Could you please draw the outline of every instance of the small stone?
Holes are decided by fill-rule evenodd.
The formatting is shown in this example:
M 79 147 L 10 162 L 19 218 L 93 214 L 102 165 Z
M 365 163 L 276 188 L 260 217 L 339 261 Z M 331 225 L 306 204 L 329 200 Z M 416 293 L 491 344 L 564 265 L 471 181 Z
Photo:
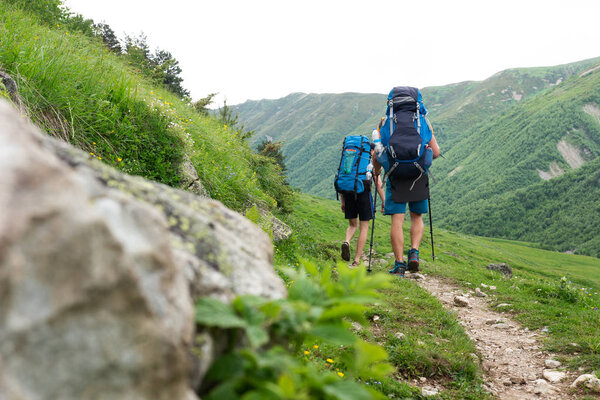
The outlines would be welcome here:
M 493 325 L 503 323 L 503 321 L 499 319 L 489 319 L 485 321 L 486 326 L 487 325 Z
M 511 383 L 516 384 L 522 385 L 526 384 L 526 381 L 524 377 L 518 376 L 512 376 L 510 379 Z
M 511 380 L 507 380 L 509 379 L 505 380 L 504 379 L 503 384 L 505 386 L 511 386 L 512 384 Z
M 426 382 L 427 380 L 427 378 L 425 377 L 419 377 L 419 381 L 422 383 Z
M 425 280 L 425 278 L 422 274 L 416 273 L 406 273 L 406 278 L 417 280 Z
M 583 386 L 597 393 L 600 393 L 600 379 L 595 376 L 596 375 L 590 374 L 583 374 L 578 377 L 571 385 L 572 388 L 577 388 L 575 387 Z
M 545 379 L 537 379 L 534 383 L 534 393 L 537 394 L 542 395 L 546 395 L 554 393 L 554 387 L 548 383 Z
M 400 332 L 396 332 L 394 335 L 398 340 L 402 341 L 406 340 L 406 335 L 404 333 Z
M 510 329 L 511 327 L 511 326 L 503 322 L 499 323 L 497 323 L 494 327 L 498 329 L 505 330 Z
M 548 333 L 549 331 L 548 327 L 546 326 L 541 329 L 541 333 Z
M 487 297 L 487 294 L 483 292 L 478 288 L 476 288 L 475 291 L 475 295 L 478 297 Z
M 457 295 L 457 296 L 454 297 L 454 304 L 459 307 L 469 307 L 470 305 L 469 301 L 466 297 Z
M 427 397 L 433 397 L 438 395 L 438 390 L 432 387 L 423 387 L 421 390 L 421 392 L 422 396 Z
M 550 359 L 546 359 L 548 360 L 545 360 L 545 366 L 550 369 L 555 369 L 561 366 L 561 363 L 558 361 Z
M 513 305 L 506 303 L 502 303 L 500 304 L 499 304 L 495 307 L 500 308 L 510 307 Z
M 379 320 L 381 318 L 377 315 L 374 315 L 372 318 L 373 321 L 375 322 Z
M 547 369 L 543 371 L 543 377 L 548 381 L 551 383 L 556 383 L 561 381 L 566 376 L 565 372 L 554 370 Z
M 480 286 L 484 288 L 488 288 L 489 286 L 483 283 L 482 282 Z
M 489 286 L 489 289 L 493 291 L 497 290 L 496 289 L 496 287 L 494 286 Z
M 362 327 L 360 323 L 356 322 L 352 322 L 351 326 L 354 331 L 361 331 L 362 329 Z

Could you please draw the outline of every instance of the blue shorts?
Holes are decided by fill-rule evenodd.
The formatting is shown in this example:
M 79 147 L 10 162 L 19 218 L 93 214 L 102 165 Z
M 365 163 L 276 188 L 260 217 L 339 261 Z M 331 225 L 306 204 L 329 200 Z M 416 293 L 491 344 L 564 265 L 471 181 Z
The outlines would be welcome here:
M 406 214 L 406 203 L 397 203 L 393 201 L 391 187 L 389 180 L 386 185 L 386 192 L 385 194 L 386 198 L 385 202 L 384 215 L 401 214 Z M 410 202 L 408 203 L 410 211 L 417 214 L 426 214 L 428 211 L 428 199 L 423 199 L 425 200 Z

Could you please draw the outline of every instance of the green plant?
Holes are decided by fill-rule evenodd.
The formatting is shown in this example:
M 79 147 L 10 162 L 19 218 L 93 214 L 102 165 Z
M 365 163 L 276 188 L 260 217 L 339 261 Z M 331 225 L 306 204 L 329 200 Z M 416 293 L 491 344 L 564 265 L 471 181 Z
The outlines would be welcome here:
M 203 298 L 196 304 L 196 322 L 203 327 L 216 327 L 224 329 L 229 338 L 229 349 L 211 367 L 204 381 L 201 395 L 207 399 L 310 399 L 314 398 L 333 399 L 361 399 L 382 398 L 380 394 L 359 381 L 379 379 L 391 372 L 392 368 L 386 361 L 387 355 L 379 346 L 365 342 L 349 330 L 349 321 L 366 324 L 364 313 L 368 304 L 378 299 L 377 290 L 387 286 L 388 277 L 383 275 L 367 276 L 364 270 L 349 270 L 344 264 L 334 268 L 319 268 L 310 262 L 304 260 L 299 270 L 285 269 L 284 273 L 288 282 L 289 294 L 287 299 L 271 300 L 250 296 L 239 296 L 228 306 L 215 299 Z M 324 354 L 311 354 L 309 348 L 320 347 L 314 343 L 343 346 L 343 354 L 338 361 Z

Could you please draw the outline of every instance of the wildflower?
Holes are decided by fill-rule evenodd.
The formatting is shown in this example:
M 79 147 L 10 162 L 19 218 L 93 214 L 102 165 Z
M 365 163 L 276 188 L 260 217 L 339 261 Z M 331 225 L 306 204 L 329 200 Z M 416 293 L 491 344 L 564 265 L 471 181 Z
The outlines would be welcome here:
M 330 358 L 329 358 L 325 361 L 328 363 L 333 364 L 334 362 L 334 360 Z
M 36 36 L 35 35 L 34 40 L 38 40 L 39 38 L 40 37 Z
M 343 377 L 344 375 L 345 374 L 341 372 L 337 372 L 337 373 L 339 377 Z
M 92 152 L 90 152 L 90 155 L 94 156 L 94 153 Z
M 94 145 L 96 145 L 96 142 L 93 142 Z
M 313 349 L 317 349 L 320 347 L 317 345 L 312 346 L 315 348 Z
M 308 349 L 307 351 L 306 349 L 304 352 L 305 355 L 308 355 L 309 353 Z
M 99 160 L 102 160 L 102 157 L 98 157 Z
M 120 162 L 123 160 L 121 158 L 117 158 L 117 161 Z

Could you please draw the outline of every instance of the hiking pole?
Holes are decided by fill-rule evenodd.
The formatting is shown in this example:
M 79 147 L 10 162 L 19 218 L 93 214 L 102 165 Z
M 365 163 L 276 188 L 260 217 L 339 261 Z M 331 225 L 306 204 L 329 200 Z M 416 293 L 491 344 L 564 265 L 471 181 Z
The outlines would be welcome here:
M 432 258 L 434 262 L 435 260 L 434 242 L 433 235 L 432 219 L 431 210 L 431 201 L 429 196 L 428 198 L 429 217 L 430 229 L 431 240 L 432 252 Z
M 370 273 L 371 271 L 371 264 L 373 245 L 374 230 L 375 220 L 376 208 L 377 192 L 377 188 L 375 191 L 375 199 L 371 203 L 372 216 L 373 218 L 371 230 L 370 246 L 369 255 L 369 260 L 367 272 Z

